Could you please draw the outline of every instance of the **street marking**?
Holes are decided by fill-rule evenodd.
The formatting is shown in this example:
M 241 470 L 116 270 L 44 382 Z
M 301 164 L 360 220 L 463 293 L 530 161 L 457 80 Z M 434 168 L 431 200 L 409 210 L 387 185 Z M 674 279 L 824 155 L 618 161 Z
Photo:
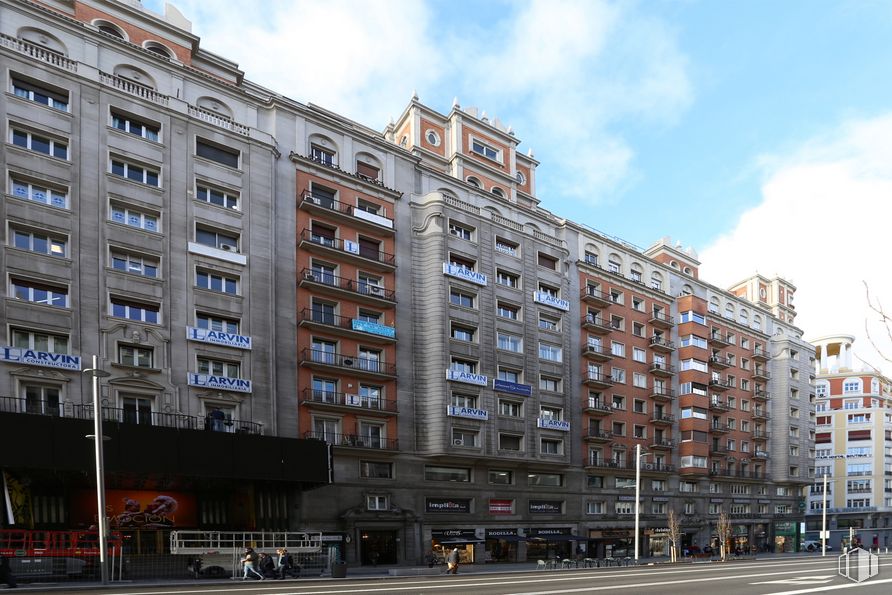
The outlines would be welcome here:
M 793 577 L 787 579 L 772 581 L 767 581 L 748 583 L 753 585 L 766 584 L 787 584 L 798 585 L 821 584 L 829 582 L 835 579 L 835 575 L 827 575 L 825 576 L 815 576 Z
M 805 595 L 820 592 L 824 592 L 841 589 L 856 588 L 870 588 L 877 585 L 892 583 L 892 579 L 884 579 L 882 580 L 869 580 L 859 583 L 848 582 L 838 585 L 834 585 L 822 587 L 813 587 L 801 590 L 780 592 L 773 593 L 767 595 Z

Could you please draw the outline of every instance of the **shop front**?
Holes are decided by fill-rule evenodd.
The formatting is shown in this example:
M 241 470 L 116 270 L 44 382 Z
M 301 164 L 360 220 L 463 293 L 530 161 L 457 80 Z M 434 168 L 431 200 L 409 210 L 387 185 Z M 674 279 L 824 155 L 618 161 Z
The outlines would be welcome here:
M 459 564 L 470 564 L 476 562 L 477 549 L 484 545 L 484 540 L 477 537 L 475 528 L 457 528 L 453 529 L 432 529 L 431 534 L 431 553 L 443 561 L 454 548 L 459 550 Z
M 731 551 L 737 555 L 745 554 L 750 552 L 750 548 L 749 527 L 746 525 L 734 525 L 732 528 L 732 536 Z
M 797 530 L 795 521 L 780 521 L 774 523 L 774 551 L 778 553 L 790 553 L 796 551 L 796 543 L 795 545 Z
M 619 557 L 624 557 L 632 552 L 634 548 L 634 529 L 590 529 L 588 536 L 588 557 L 598 558 Z
M 527 528 L 525 532 L 527 544 L 527 560 L 548 560 L 574 558 L 585 551 L 586 538 L 572 533 L 572 529 L 568 527 L 560 528 Z M 574 544 L 579 544 L 581 548 L 579 552 L 575 551 Z
M 661 528 L 644 529 L 645 543 L 645 555 L 651 557 L 665 557 L 669 556 L 670 539 L 669 538 L 669 528 Z
M 517 529 L 499 528 L 486 528 L 486 536 L 484 561 L 496 563 L 503 562 L 519 562 L 519 551 L 526 538 L 519 535 Z

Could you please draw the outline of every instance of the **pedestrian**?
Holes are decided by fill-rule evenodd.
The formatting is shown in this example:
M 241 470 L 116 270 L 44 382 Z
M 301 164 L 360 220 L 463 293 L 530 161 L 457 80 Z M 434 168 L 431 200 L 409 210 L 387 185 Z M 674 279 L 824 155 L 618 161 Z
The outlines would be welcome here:
M 285 579 L 287 575 L 287 571 L 291 568 L 291 558 L 286 549 L 284 548 L 278 548 L 276 551 L 278 556 L 276 562 L 276 575 L 278 579 Z
M 0 556 L 0 582 L 5 582 L 9 588 L 16 588 L 17 584 L 13 575 L 8 558 L 4 556 Z
M 447 573 L 456 574 L 458 569 L 459 559 L 459 551 L 456 546 L 449 554 L 447 557 Z
M 264 577 L 271 577 L 276 575 L 276 565 L 272 556 L 262 552 L 260 553 L 259 570 Z
M 244 568 L 243 580 L 247 579 L 250 572 L 257 576 L 260 580 L 264 580 L 263 575 L 255 569 L 255 565 L 258 561 L 259 557 L 253 548 L 248 547 L 245 551 L 242 561 Z

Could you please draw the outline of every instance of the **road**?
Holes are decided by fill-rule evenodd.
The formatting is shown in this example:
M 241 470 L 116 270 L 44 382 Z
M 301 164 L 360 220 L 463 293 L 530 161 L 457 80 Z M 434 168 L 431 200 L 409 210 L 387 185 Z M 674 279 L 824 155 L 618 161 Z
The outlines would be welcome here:
M 837 575 L 837 556 L 784 558 L 721 563 L 686 564 L 681 566 L 656 565 L 633 568 L 580 569 L 512 572 L 484 572 L 423 577 L 359 577 L 344 579 L 303 579 L 285 582 L 262 581 L 186 585 L 116 585 L 102 589 L 80 587 L 76 589 L 60 588 L 44 589 L 39 592 L 60 595 L 92 593 L 108 595 L 214 595 L 225 593 L 248 595 L 346 595 L 354 594 L 521 595 L 553 595 L 587 593 L 611 593 L 622 589 L 630 595 L 685 595 L 701 590 L 728 595 L 801 595 L 819 593 L 834 593 L 866 595 L 892 594 L 892 569 L 882 565 L 892 559 L 885 555 L 880 562 L 879 575 L 861 583 L 856 583 Z

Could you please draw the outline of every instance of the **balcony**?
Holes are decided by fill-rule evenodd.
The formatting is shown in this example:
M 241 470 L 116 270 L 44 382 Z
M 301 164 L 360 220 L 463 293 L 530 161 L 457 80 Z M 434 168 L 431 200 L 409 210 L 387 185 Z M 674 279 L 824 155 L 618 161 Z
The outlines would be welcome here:
M 323 441 L 337 447 L 342 447 L 373 450 L 384 450 L 395 451 L 399 449 L 398 440 L 379 437 L 375 437 L 353 434 L 343 434 L 323 432 L 315 432 L 309 431 L 304 433 L 304 439 L 314 439 Z
M 263 435 L 263 426 L 259 423 L 226 417 L 219 419 L 181 414 L 108 407 L 101 407 L 103 422 L 115 422 L 125 425 L 138 425 L 144 427 L 172 428 L 179 430 L 206 430 L 224 433 Z M 60 403 L 58 401 L 0 397 L 0 413 L 13 413 L 83 420 L 94 420 L 92 404 L 78 404 L 67 401 Z
M 753 411 L 752 416 L 754 420 L 769 420 L 769 414 L 766 410 L 759 408 L 755 408 Z
M 591 387 L 602 388 L 611 388 L 615 384 L 611 376 L 600 372 L 587 371 L 582 382 Z
M 712 368 L 721 369 L 725 369 L 731 366 L 732 364 L 729 358 L 721 355 L 714 355 L 709 358 L 709 363 Z
M 395 327 L 350 317 L 346 317 L 308 308 L 304 308 L 298 312 L 298 326 L 328 331 L 332 334 L 360 339 L 366 342 L 391 343 L 396 342 Z
M 351 261 L 362 266 L 378 270 L 387 271 L 396 270 L 395 255 L 374 249 L 365 248 L 358 242 L 319 235 L 308 229 L 304 229 L 299 236 L 299 247 L 340 261 L 345 260 Z
M 709 476 L 727 477 L 732 478 L 744 479 L 763 480 L 767 478 L 764 472 L 756 471 L 751 472 L 746 470 L 734 469 L 718 468 L 709 470 Z
M 676 395 L 674 389 L 671 389 L 663 387 L 656 386 L 651 389 L 650 397 L 655 400 L 660 401 L 671 401 L 675 399 Z
M 609 348 L 603 345 L 593 344 L 587 344 L 583 349 L 582 354 L 589 359 L 595 361 L 609 361 L 614 357 Z
M 717 331 L 714 331 L 710 333 L 709 342 L 718 347 L 726 347 L 731 345 L 731 341 L 727 335 Z
M 363 210 L 353 205 L 334 200 L 324 196 L 314 196 L 312 191 L 306 190 L 302 193 L 298 208 L 316 214 L 330 215 L 333 219 L 338 219 L 348 222 L 352 226 L 362 228 L 366 230 L 385 235 L 394 235 L 394 220 L 385 216 Z
M 709 382 L 709 388 L 719 392 L 723 392 L 733 387 L 725 381 L 724 381 L 719 378 L 711 378 Z
M 767 349 L 760 347 L 756 347 L 753 351 L 751 356 L 754 361 L 765 362 L 769 360 L 771 356 Z
M 300 272 L 298 280 L 300 287 L 312 289 L 318 292 L 351 298 L 366 303 L 377 305 L 381 307 L 387 307 L 396 304 L 395 291 L 379 285 L 373 285 L 366 282 L 340 277 L 332 274 L 305 268 Z
M 593 416 L 603 416 L 611 414 L 614 411 L 610 405 L 601 402 L 595 401 L 589 401 L 585 408 L 585 412 Z
M 769 400 L 771 398 L 771 394 L 763 390 L 756 390 L 753 394 L 754 400 L 765 401 Z
M 731 429 L 729 425 L 725 423 L 717 423 L 713 422 L 710 426 L 710 432 L 717 434 L 723 434 L 727 433 L 731 431 Z
M 710 410 L 722 412 L 730 411 L 731 408 L 726 401 L 715 397 L 710 399 L 709 408 Z
M 57 52 L 9 35 L 4 34 L 0 34 L 0 45 L 18 52 L 32 59 L 46 63 L 71 72 L 77 72 L 77 61 L 71 59 L 63 56 Z
M 624 462 L 605 459 L 590 459 L 587 463 L 586 467 L 590 468 L 622 470 L 634 470 L 634 465 L 629 464 Z
M 671 414 L 657 414 L 655 413 L 651 419 L 651 423 L 655 425 L 673 425 L 676 420 L 675 416 Z
M 674 342 L 667 340 L 660 336 L 653 336 L 649 341 L 650 348 L 657 352 L 670 353 L 675 350 Z
M 767 430 L 754 430 L 752 433 L 752 438 L 756 440 L 766 440 L 769 438 L 769 434 Z
M 585 329 L 597 334 L 604 335 L 608 334 L 614 330 L 615 330 L 609 323 L 604 321 L 601 317 L 591 314 L 586 314 L 582 320 L 582 325 Z
M 651 442 L 650 447 L 651 449 L 664 450 L 670 450 L 675 447 L 674 441 L 670 440 L 655 440 Z
M 300 365 L 314 368 L 341 371 L 348 371 L 356 375 L 377 378 L 397 378 L 396 365 L 383 362 L 377 360 L 307 348 L 301 351 Z
M 642 462 L 640 466 L 641 472 L 645 473 L 674 473 L 676 470 L 676 466 L 671 464 L 659 463 Z
M 582 437 L 586 442 L 595 443 L 608 443 L 612 441 L 613 436 L 611 432 L 594 429 L 589 429 L 587 433 Z
M 710 449 L 709 456 L 726 456 L 729 454 L 729 450 L 725 447 L 714 443 Z
M 649 372 L 653 375 L 661 377 L 672 377 L 675 373 L 675 366 L 661 362 L 652 362 L 649 367 Z
M 763 367 L 759 366 L 754 369 L 752 373 L 752 378 L 756 380 L 762 380 L 766 381 L 770 380 L 770 372 Z
M 651 325 L 658 328 L 670 329 L 673 325 L 673 320 L 669 315 L 661 311 L 653 311 L 648 320 Z
M 601 307 L 607 307 L 614 303 L 607 293 L 595 287 L 587 286 L 581 291 L 580 298 L 586 303 Z
M 767 460 L 769 456 L 769 455 L 768 451 L 758 450 L 757 450 L 752 453 L 752 459 Z
M 389 416 L 398 414 L 397 400 L 392 400 L 364 397 L 357 394 L 350 394 L 306 388 L 301 393 L 300 404 L 319 409 L 346 412 L 352 412 L 362 415 L 382 415 Z

